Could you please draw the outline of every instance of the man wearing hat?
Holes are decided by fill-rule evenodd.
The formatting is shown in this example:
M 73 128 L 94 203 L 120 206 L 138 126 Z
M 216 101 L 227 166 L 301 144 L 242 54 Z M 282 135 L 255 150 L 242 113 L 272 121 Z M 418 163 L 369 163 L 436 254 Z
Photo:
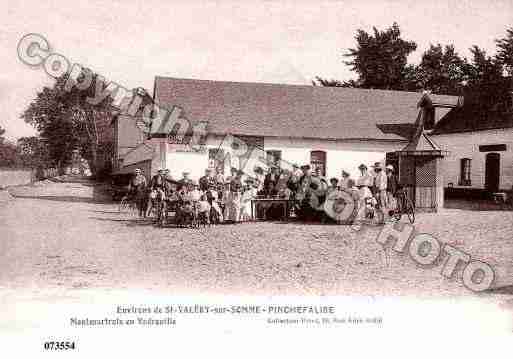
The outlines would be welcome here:
M 241 221 L 246 221 L 251 219 L 251 202 L 257 195 L 257 189 L 254 185 L 254 181 L 252 177 L 248 177 L 245 181 L 245 186 L 241 198 L 241 206 L 240 217 Z
M 387 184 L 386 188 L 387 196 L 387 206 L 389 207 L 393 207 L 393 203 L 395 203 L 395 196 L 398 189 L 398 181 L 396 176 L 394 172 L 394 167 L 391 165 L 387 165 L 386 168 Z
M 146 204 L 145 189 L 146 191 L 147 183 L 146 178 L 142 174 L 142 170 L 138 168 L 134 170 L 134 175 L 131 179 L 129 183 L 129 188 L 128 190 L 131 195 L 134 196 L 139 214 L 140 217 L 145 216 Z
M 379 204 L 382 208 L 386 207 L 387 203 L 387 196 L 386 192 L 387 188 L 387 176 L 382 169 L 380 162 L 376 162 L 373 167 L 375 172 L 374 181 L 373 185 L 376 199 L 377 199 Z
M 359 169 L 361 174 L 359 178 L 357 180 L 356 185 L 360 192 L 360 199 L 363 200 L 372 197 L 372 193 L 370 189 L 373 185 L 373 177 L 368 173 L 368 169 L 366 165 L 365 164 L 361 164 L 358 168 Z
M 155 190 L 159 189 L 164 191 L 165 189 L 165 169 L 159 169 L 157 173 L 157 174 L 152 177 L 150 184 L 151 190 Z
M 205 176 L 202 176 L 199 180 L 199 186 L 200 190 L 204 192 L 208 190 L 209 189 L 211 185 L 215 185 L 215 178 L 214 178 L 212 169 L 208 168 L 205 171 Z
M 264 189 L 265 191 L 268 196 L 275 196 L 277 193 L 277 188 L 276 188 L 279 178 L 278 167 L 274 166 L 272 166 L 269 173 L 265 176 L 264 181 Z
M 165 169 L 162 168 L 158 170 L 157 174 L 153 176 L 150 182 L 150 191 L 151 189 L 150 197 L 146 211 L 146 217 L 151 213 L 153 207 L 156 206 L 156 198 L 159 193 L 163 201 L 166 197 L 167 192 L 167 183 L 165 175 Z

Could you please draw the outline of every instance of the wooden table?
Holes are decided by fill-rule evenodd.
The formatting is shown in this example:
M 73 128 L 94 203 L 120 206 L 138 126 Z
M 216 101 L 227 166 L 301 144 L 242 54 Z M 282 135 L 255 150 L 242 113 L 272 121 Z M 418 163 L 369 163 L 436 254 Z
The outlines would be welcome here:
M 282 220 L 285 220 L 289 218 L 290 206 L 294 202 L 288 199 L 270 198 L 257 198 L 251 200 L 251 215 L 254 220 L 258 220 L 261 218 L 256 218 L 256 209 L 259 203 L 264 209 L 264 218 L 261 220 L 267 220 L 266 215 L 266 210 L 275 204 L 282 204 L 283 209 L 283 213 Z

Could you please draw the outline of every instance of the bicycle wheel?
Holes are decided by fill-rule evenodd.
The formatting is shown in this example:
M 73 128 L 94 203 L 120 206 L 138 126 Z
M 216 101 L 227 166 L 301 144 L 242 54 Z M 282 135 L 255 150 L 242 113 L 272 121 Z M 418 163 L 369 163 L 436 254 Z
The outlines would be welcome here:
M 393 209 L 392 218 L 397 222 L 401 220 L 404 209 L 404 203 L 403 205 L 404 197 L 398 194 L 395 200 L 396 200 L 396 205 L 394 211 Z
M 127 210 L 129 205 L 128 197 L 126 196 L 124 196 L 121 200 L 118 206 L 118 210 L 120 214 L 121 213 Z
M 406 197 L 405 200 L 405 211 L 411 224 L 413 224 L 415 220 L 415 211 L 414 206 L 410 198 Z
M 165 211 L 164 201 L 160 200 L 156 203 L 156 220 L 157 226 L 161 226 L 160 227 L 164 225 Z

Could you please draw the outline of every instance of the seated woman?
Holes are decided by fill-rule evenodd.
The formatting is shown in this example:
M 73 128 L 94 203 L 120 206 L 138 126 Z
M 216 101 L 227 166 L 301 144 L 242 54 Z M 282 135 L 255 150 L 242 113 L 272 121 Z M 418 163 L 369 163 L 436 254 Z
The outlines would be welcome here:
M 330 179 L 330 185 L 327 190 L 327 195 L 331 194 L 331 193 L 336 191 L 339 190 L 338 183 L 338 179 L 334 177 Z

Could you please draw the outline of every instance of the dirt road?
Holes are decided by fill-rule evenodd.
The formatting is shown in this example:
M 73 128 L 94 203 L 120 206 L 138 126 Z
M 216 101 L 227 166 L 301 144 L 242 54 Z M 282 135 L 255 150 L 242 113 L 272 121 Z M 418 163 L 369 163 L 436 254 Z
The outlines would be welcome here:
M 375 241 L 379 228 L 372 228 L 357 234 L 347 226 L 264 223 L 248 223 L 201 229 L 156 228 L 151 222 L 128 215 L 121 215 L 99 188 L 88 183 L 48 183 L 35 186 L 20 187 L 11 191 L 17 198 L 1 209 L 2 238 L 0 256 L 0 285 L 4 288 L 43 288 L 83 289 L 87 288 L 144 289 L 186 294 L 234 294 L 399 295 L 434 296 L 473 295 L 461 283 L 460 278 L 447 279 L 440 276 L 440 268 L 420 268 L 407 256 L 386 251 Z M 500 279 L 504 282 L 512 248 L 510 240 L 513 230 L 503 223 L 512 223 L 513 212 L 478 212 L 450 210 L 448 214 L 420 215 L 417 226 L 420 232 L 427 232 L 470 251 L 500 267 Z

